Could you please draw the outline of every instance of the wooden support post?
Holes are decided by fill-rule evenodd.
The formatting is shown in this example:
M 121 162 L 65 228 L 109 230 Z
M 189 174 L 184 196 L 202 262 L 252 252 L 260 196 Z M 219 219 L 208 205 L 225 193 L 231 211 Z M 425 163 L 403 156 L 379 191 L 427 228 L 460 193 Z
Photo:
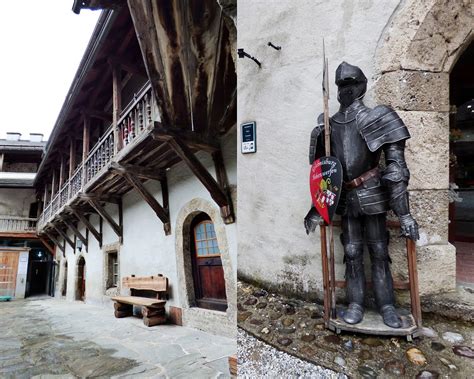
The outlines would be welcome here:
M 58 191 L 59 193 L 61 189 L 64 183 L 64 182 L 65 162 L 63 153 L 60 157 L 59 180 Z
M 229 186 L 228 179 L 222 154 L 221 149 L 212 153 L 212 157 L 214 162 L 216 171 L 217 181 L 220 187 L 224 192 L 227 198 L 228 204 L 227 206 L 221 208 L 221 214 L 226 224 L 230 224 L 235 221 L 232 200 Z
M 168 184 L 166 176 L 166 171 L 165 174 L 165 178 L 161 180 L 160 181 L 162 193 L 163 209 L 167 212 L 168 216 L 168 218 L 170 217 L 169 202 L 169 195 Z M 170 222 L 164 224 L 165 235 L 166 234 L 167 235 L 171 234 L 171 226 Z
M 119 137 L 118 121 L 120 116 L 121 108 L 121 66 L 115 63 L 112 67 L 112 76 L 113 86 L 112 90 L 113 107 L 113 111 L 112 118 L 113 116 L 114 139 L 114 154 L 116 155 L 121 148 L 121 140 Z
M 47 249 L 53 256 L 54 258 L 55 254 L 55 249 L 48 243 L 44 237 L 40 235 L 39 238 L 40 240 Z
M 83 131 L 83 139 L 82 160 L 82 189 L 85 186 L 87 173 L 86 162 L 89 153 L 90 137 L 90 119 L 88 116 L 84 116 Z
M 330 311 L 330 293 L 329 272 L 327 252 L 327 246 L 326 225 L 320 225 L 320 235 L 321 249 L 322 269 L 323 277 L 324 313 L 324 319 L 326 327 L 330 326 L 329 325 Z
M 61 220 L 76 236 L 76 237 L 80 239 L 80 240 L 86 248 L 87 250 L 88 243 L 87 239 L 78 229 L 72 222 L 64 218 L 61 219 Z
M 110 215 L 102 206 L 98 200 L 92 197 L 87 197 L 86 199 L 88 202 L 96 211 L 102 218 L 106 220 L 113 230 L 118 237 L 122 238 L 122 226 L 117 224 L 113 218 Z
M 416 249 L 415 242 L 408 238 L 406 240 L 407 254 L 409 277 L 410 287 L 411 305 L 412 313 L 415 319 L 417 325 L 420 329 L 422 326 L 422 316 L 420 299 L 419 294 L 418 281 L 417 268 L 416 253 Z
M 57 226 L 56 225 L 51 223 L 50 225 L 58 232 L 71 247 L 72 248 L 74 253 L 75 253 L 75 246 L 74 242 L 70 239 L 66 233 Z
M 47 200 L 48 190 L 48 186 L 46 183 L 45 186 L 43 197 L 44 208 L 46 208 L 47 204 L 48 204 Z
M 77 219 L 83 223 L 88 230 L 92 233 L 94 237 L 98 242 L 100 247 L 102 247 L 102 235 L 90 222 L 83 213 L 81 213 L 78 209 L 71 207 L 67 207 L 66 209 L 72 212 Z
M 191 170 L 207 189 L 214 200 L 221 208 L 230 206 L 226 195 L 212 176 L 202 164 L 195 156 L 193 152 L 183 143 L 178 138 L 172 138 L 167 141 L 169 145 L 175 152 L 188 166 Z
M 52 175 L 51 192 L 51 203 L 53 199 L 55 194 L 56 178 L 56 172 L 54 169 Z
M 45 231 L 45 234 L 49 237 L 51 241 L 53 241 L 58 248 L 63 252 L 63 257 L 65 257 L 65 245 L 61 245 L 61 244 L 58 239 L 55 238 L 53 234 L 48 232 L 49 231 Z
M 68 174 L 69 179 L 71 178 L 74 172 L 76 165 L 76 141 L 75 139 L 71 137 L 70 141 L 69 158 L 69 176 Z

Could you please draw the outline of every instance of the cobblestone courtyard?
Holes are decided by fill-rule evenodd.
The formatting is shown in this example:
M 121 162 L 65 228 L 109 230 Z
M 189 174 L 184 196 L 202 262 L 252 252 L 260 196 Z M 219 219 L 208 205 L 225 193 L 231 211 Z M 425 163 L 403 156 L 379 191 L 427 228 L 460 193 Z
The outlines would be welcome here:
M 28 378 L 45 375 L 60 375 L 60 377 L 92 377 L 201 378 L 220 378 L 229 377 L 228 356 L 236 353 L 235 340 L 210 334 L 189 328 L 172 325 L 164 325 L 148 328 L 137 318 L 114 319 L 113 310 L 77 302 L 74 303 L 49 298 L 25 301 L 0 302 L 0 378 Z

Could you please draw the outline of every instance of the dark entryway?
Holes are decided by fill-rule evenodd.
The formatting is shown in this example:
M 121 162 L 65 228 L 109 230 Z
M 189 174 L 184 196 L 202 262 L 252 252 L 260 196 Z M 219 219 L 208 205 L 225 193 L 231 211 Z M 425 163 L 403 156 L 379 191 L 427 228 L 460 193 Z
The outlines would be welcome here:
M 191 225 L 191 254 L 196 303 L 198 307 L 222 311 L 227 310 L 227 305 L 224 274 L 219 247 L 217 241 L 214 225 L 207 214 L 202 213 L 195 217 Z
M 53 266 L 53 262 L 51 254 L 44 249 L 36 248 L 30 249 L 27 280 L 28 285 L 27 286 L 26 296 L 48 295 L 53 296 L 54 287 L 53 289 L 52 278 L 54 277 Z
M 450 76 L 450 101 L 451 105 L 450 120 L 450 184 L 453 188 L 453 201 L 450 205 L 450 212 L 449 241 L 456 246 L 457 282 L 463 284 L 474 284 L 474 69 L 474 43 L 471 43 L 455 65 Z
M 82 257 L 79 258 L 77 269 L 77 283 L 76 300 L 79 300 L 84 301 L 85 299 L 86 279 L 85 276 L 85 259 Z

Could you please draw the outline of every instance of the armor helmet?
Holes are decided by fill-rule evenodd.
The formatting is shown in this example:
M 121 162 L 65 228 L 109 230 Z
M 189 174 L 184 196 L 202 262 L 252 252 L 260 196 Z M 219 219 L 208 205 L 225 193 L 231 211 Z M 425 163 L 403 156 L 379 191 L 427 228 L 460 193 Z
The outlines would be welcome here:
M 336 75 L 335 82 L 338 87 L 338 100 L 342 106 L 346 107 L 353 103 L 355 100 L 360 99 L 364 96 L 367 88 L 367 78 L 359 67 L 351 65 L 346 62 L 342 62 L 336 70 Z

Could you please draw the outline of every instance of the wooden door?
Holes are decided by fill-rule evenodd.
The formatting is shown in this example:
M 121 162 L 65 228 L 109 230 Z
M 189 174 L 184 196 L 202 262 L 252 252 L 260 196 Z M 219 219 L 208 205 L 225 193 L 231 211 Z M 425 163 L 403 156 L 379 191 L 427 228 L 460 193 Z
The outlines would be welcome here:
M 14 297 L 15 293 L 17 273 L 18 268 L 19 252 L 0 252 L 0 296 L 9 296 Z
M 81 257 L 78 263 L 78 270 L 77 291 L 77 298 L 75 299 L 83 301 L 85 300 L 85 290 L 86 286 L 85 277 L 85 262 L 84 258 Z
M 221 256 L 213 224 L 206 214 L 196 217 L 193 223 L 192 228 L 193 247 L 192 252 L 193 271 L 196 302 L 199 307 L 216 310 L 225 311 L 227 308 L 224 273 L 222 265 Z

